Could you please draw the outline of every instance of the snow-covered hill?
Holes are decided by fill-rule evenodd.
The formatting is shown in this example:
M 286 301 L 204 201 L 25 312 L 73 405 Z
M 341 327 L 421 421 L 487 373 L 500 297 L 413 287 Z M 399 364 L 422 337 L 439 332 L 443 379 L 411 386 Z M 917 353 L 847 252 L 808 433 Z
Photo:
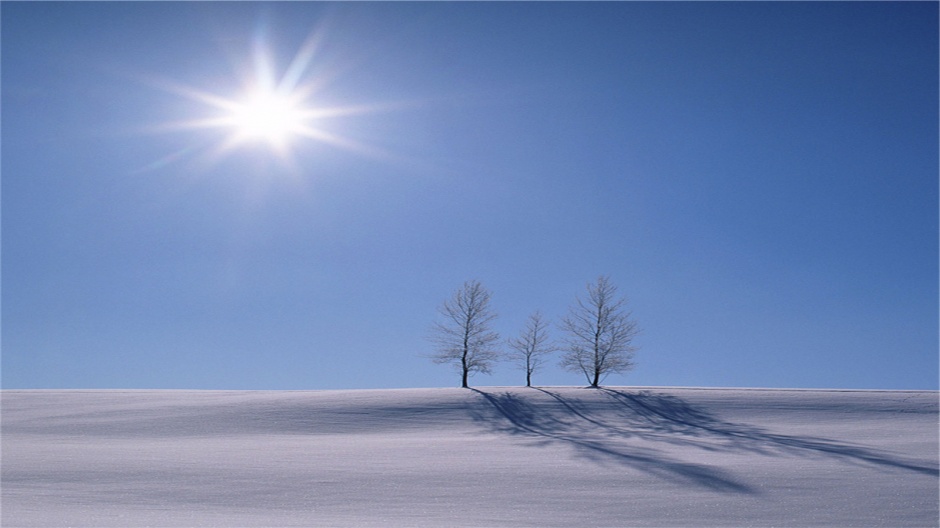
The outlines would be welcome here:
M 2 391 L 2 527 L 26 526 L 927 526 L 938 526 L 938 393 L 930 391 L 857 391 L 647 388 L 491 388 L 276 392 L 218 391 Z

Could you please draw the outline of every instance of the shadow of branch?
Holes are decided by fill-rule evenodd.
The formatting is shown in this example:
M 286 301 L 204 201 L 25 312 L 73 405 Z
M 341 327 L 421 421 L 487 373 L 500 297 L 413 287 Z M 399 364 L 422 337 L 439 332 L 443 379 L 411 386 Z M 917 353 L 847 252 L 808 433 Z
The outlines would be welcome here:
M 766 453 L 775 452 L 822 455 L 859 462 L 907 470 L 932 476 L 940 476 L 940 469 L 927 463 L 903 459 L 871 449 L 822 438 L 793 436 L 768 432 L 758 427 L 722 421 L 674 396 L 645 391 L 630 393 L 620 390 L 601 388 L 603 392 L 616 400 L 630 416 L 642 418 L 648 431 L 698 437 L 708 437 L 724 441 L 726 449 Z
M 525 399 L 509 393 L 493 394 L 474 388 L 472 390 L 490 404 L 502 421 L 494 421 L 491 416 L 477 416 L 478 420 L 486 422 L 491 428 L 499 432 L 533 437 L 549 443 L 566 445 L 575 449 L 580 455 L 599 463 L 616 462 L 681 484 L 699 486 L 713 491 L 748 494 L 757 494 L 755 490 L 739 481 L 725 471 L 709 466 L 672 460 L 655 451 L 628 447 L 594 435 L 577 424 L 567 421 L 562 413 L 548 412 L 537 408 Z M 556 396 L 541 389 L 537 389 L 556 397 L 569 414 L 602 428 L 609 427 L 604 423 L 594 419 L 585 411 L 577 408 L 575 403 L 560 400 Z

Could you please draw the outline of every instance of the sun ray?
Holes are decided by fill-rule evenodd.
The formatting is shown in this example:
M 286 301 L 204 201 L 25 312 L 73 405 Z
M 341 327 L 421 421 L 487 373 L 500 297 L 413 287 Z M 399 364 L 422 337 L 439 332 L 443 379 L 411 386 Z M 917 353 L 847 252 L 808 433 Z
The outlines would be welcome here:
M 159 124 L 150 128 L 157 132 L 187 130 L 216 131 L 222 135 L 213 142 L 200 141 L 202 148 L 186 148 L 149 165 L 148 169 L 186 161 L 187 157 L 205 167 L 210 167 L 241 150 L 267 149 L 291 175 L 298 177 L 301 172 L 304 144 L 313 141 L 362 156 L 393 163 L 412 163 L 381 147 L 344 135 L 335 129 L 337 118 L 398 110 L 420 104 L 415 102 L 382 103 L 378 102 L 344 105 L 316 105 L 317 96 L 336 78 L 335 72 L 320 72 L 311 76 L 310 71 L 324 42 L 322 27 L 309 34 L 294 54 L 283 71 L 279 71 L 263 31 L 259 29 L 253 36 L 246 68 L 233 78 L 233 91 L 229 93 L 205 90 L 173 80 L 148 78 L 144 81 L 163 91 L 197 103 L 203 107 L 199 116 Z
M 295 55 L 287 69 L 279 85 L 279 89 L 289 92 L 294 91 L 313 59 L 322 39 L 322 32 L 318 31 L 312 33 L 307 39 Z

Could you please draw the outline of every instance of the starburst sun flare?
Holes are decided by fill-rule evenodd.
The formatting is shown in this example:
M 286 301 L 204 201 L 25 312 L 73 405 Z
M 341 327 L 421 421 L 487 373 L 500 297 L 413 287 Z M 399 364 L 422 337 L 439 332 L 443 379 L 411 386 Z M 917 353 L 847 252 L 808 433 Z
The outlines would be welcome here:
M 299 49 L 282 75 L 275 75 L 274 59 L 261 37 L 257 35 L 254 42 L 253 67 L 242 79 L 242 90 L 229 97 L 167 81 L 160 82 L 164 89 L 207 106 L 208 114 L 200 118 L 185 120 L 169 126 L 174 129 L 188 129 L 219 130 L 224 134 L 213 150 L 207 153 L 210 159 L 219 159 L 240 148 L 258 144 L 267 146 L 288 166 L 296 167 L 295 153 L 300 139 L 312 140 L 368 155 L 383 155 L 378 149 L 352 140 L 327 129 L 324 122 L 328 118 L 375 111 L 381 105 L 362 105 L 343 107 L 330 107 L 318 106 L 313 103 L 318 88 L 323 88 L 323 79 L 311 78 L 306 74 L 320 39 L 315 33 Z
M 274 91 L 261 89 L 248 94 L 241 99 L 233 101 L 227 110 L 227 114 L 220 119 L 222 123 L 231 126 L 235 133 L 234 139 L 240 142 L 255 140 L 265 141 L 273 146 L 283 148 L 293 135 L 308 135 L 312 132 L 306 122 L 313 117 L 313 112 L 303 106 L 303 102 L 296 97 Z

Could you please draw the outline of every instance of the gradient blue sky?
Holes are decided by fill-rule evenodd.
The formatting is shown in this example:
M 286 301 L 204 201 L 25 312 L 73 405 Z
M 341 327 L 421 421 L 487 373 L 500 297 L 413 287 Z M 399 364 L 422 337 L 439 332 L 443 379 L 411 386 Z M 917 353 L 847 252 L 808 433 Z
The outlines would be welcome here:
M 938 389 L 938 3 L 2 3 L 2 387 L 7 388 L 157 388 L 310 389 L 456 386 L 458 375 L 422 356 L 433 351 L 427 335 L 440 303 L 467 279 L 480 279 L 492 292 L 499 333 L 513 337 L 536 308 L 557 321 L 588 282 L 605 273 L 619 286 L 643 330 L 635 372 L 606 379 L 606 384 Z M 297 138 L 287 158 L 256 142 L 222 151 L 226 129 L 176 126 L 217 112 L 193 93 L 235 98 L 265 56 L 279 77 L 311 37 L 318 45 L 295 63 L 298 84 L 316 86 L 307 104 L 336 111 L 315 121 L 325 140 Z M 507 364 L 470 380 L 477 385 L 521 385 L 525 374 Z M 535 384 L 584 384 L 584 378 L 551 366 L 534 377 Z

